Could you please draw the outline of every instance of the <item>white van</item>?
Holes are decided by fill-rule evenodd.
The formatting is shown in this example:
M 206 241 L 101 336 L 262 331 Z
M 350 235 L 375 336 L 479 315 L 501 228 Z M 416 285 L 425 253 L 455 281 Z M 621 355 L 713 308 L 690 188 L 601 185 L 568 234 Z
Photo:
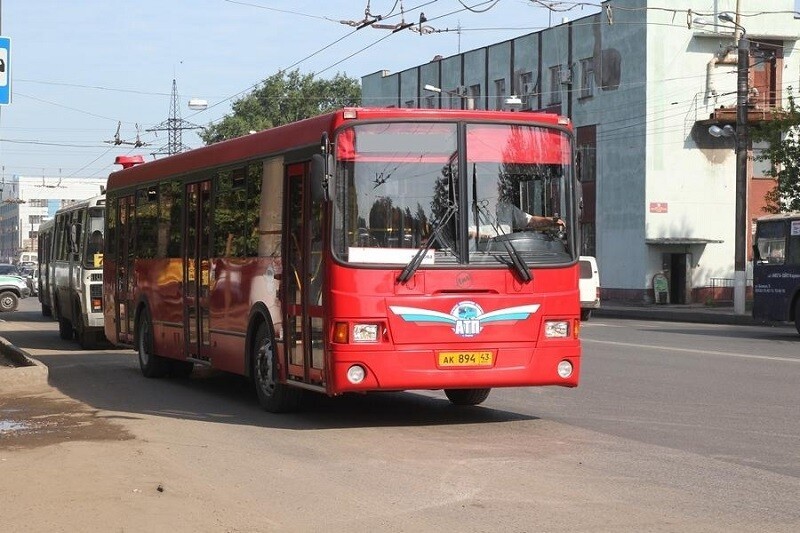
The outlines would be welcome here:
M 580 273 L 579 280 L 579 285 L 581 312 L 581 320 L 585 321 L 589 319 L 592 309 L 600 308 L 600 287 L 598 266 L 595 257 L 589 256 L 580 256 L 579 261 L 579 269 Z
M 34 265 L 38 262 L 38 256 L 37 252 L 32 252 L 24 251 L 19 254 L 18 263 L 20 266 L 25 265 L 27 266 Z

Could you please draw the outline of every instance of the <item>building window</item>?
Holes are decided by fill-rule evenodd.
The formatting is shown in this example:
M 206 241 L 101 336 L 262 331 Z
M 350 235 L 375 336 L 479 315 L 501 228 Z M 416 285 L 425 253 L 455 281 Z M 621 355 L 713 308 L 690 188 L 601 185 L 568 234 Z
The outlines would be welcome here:
M 595 181 L 596 177 L 596 147 L 593 145 L 582 145 L 578 147 L 578 152 L 577 156 L 578 160 L 578 169 L 579 175 L 578 177 L 581 182 L 588 182 Z
M 469 85 L 468 93 L 468 97 L 473 99 L 474 109 L 483 109 L 481 102 L 481 88 L 480 84 Z
M 561 65 L 558 66 L 550 67 L 550 88 L 548 101 L 550 105 L 555 104 L 561 104 Z
M 589 98 L 593 96 L 594 90 L 594 62 L 593 58 L 587 58 L 580 61 L 581 67 L 581 75 L 580 98 Z
M 506 82 L 505 78 L 494 80 L 495 93 L 496 99 L 495 109 L 502 109 L 504 100 L 506 95 Z
M 755 140 L 752 144 L 752 176 L 755 178 L 773 178 L 770 174 L 773 170 L 773 166 L 771 160 L 762 160 L 760 159 L 765 151 L 769 148 L 769 143 L 765 141 L 756 142 Z
M 536 88 L 533 79 L 533 72 L 525 72 L 520 75 L 519 80 L 519 94 L 522 101 L 524 109 L 533 109 L 537 107 L 536 94 Z

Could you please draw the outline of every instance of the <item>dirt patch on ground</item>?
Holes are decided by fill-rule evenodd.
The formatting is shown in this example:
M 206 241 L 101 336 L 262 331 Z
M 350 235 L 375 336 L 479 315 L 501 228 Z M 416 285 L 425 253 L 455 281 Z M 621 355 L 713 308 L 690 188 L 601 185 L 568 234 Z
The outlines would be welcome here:
M 111 417 L 80 403 L 55 393 L 13 397 L 0 395 L 0 449 L 9 449 L 30 448 L 72 441 L 128 440 L 135 438 L 126 429 L 112 421 Z M 0 372 L 11 370 L 3 370 L 0 366 Z

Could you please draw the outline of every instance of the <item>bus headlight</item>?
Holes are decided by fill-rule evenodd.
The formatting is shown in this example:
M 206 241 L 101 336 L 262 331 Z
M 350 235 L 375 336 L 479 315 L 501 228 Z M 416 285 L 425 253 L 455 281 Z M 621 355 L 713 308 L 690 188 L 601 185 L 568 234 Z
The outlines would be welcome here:
M 570 377 L 573 371 L 573 366 L 571 362 L 567 360 L 563 360 L 558 363 L 557 368 L 557 372 L 560 377 L 565 379 Z
M 377 342 L 378 338 L 378 324 L 355 324 L 353 327 L 353 342 Z
M 347 371 L 347 378 L 350 383 L 355 384 L 359 384 L 364 380 L 366 373 L 365 369 L 359 365 L 352 365 Z
M 565 321 L 546 321 L 544 333 L 546 338 L 567 338 L 569 334 L 569 322 L 564 320 Z

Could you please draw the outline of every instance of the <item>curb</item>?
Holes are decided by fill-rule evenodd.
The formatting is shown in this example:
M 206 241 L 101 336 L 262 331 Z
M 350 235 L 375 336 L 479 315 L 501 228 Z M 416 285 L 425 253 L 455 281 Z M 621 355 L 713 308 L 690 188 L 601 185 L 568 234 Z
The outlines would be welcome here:
M 42 363 L 34 359 L 26 352 L 16 347 L 4 338 L 0 337 L 0 352 L 9 359 L 19 366 L 9 369 L 0 370 L 0 393 L 16 392 L 37 391 L 48 387 L 48 367 Z
M 634 319 L 673 322 L 702 323 L 709 324 L 764 326 L 775 325 L 755 320 L 750 315 L 735 315 L 731 313 L 706 312 L 702 311 L 664 310 L 653 308 L 639 308 L 633 309 L 629 308 L 619 309 L 610 306 L 593 310 L 592 316 L 608 318 Z

